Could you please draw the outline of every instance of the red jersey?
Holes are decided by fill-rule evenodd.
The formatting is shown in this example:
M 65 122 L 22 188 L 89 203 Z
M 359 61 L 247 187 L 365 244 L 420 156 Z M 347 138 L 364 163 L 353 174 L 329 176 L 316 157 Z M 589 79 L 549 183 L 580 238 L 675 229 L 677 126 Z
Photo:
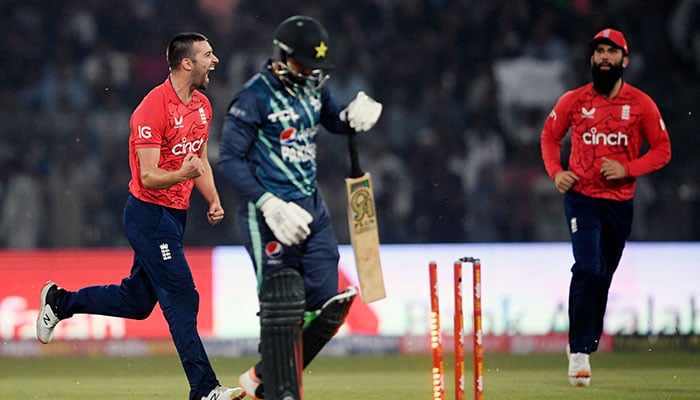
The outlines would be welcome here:
M 671 154 L 670 140 L 663 120 L 655 103 L 647 94 L 624 82 L 619 92 L 614 98 L 609 99 L 595 91 L 591 83 L 566 93 L 561 97 L 547 118 L 541 136 L 541 149 L 545 167 L 551 179 L 558 173 L 564 170 L 561 164 L 560 149 L 563 138 L 571 127 L 571 149 L 568 169 L 579 177 L 579 181 L 573 185 L 573 190 L 590 197 L 617 200 L 630 200 L 633 196 L 637 177 L 659 169 L 669 162 Z M 606 180 L 600 172 L 603 157 L 621 162 L 625 166 L 626 177 L 618 180 Z M 649 150 L 640 157 L 640 151 L 644 140 L 649 144 Z
M 160 149 L 159 168 L 170 171 L 179 169 L 188 153 L 199 154 L 203 145 L 207 142 L 212 114 L 211 104 L 207 97 L 200 92 L 195 90 L 189 104 L 184 104 L 177 95 L 168 77 L 165 82 L 150 91 L 135 110 L 130 119 L 129 159 L 132 177 L 129 186 L 130 193 L 140 200 L 175 209 L 188 209 L 194 183 L 191 179 L 174 185 L 167 189 L 154 190 L 145 188 L 140 177 L 141 172 L 136 149 L 141 148 L 152 147 Z

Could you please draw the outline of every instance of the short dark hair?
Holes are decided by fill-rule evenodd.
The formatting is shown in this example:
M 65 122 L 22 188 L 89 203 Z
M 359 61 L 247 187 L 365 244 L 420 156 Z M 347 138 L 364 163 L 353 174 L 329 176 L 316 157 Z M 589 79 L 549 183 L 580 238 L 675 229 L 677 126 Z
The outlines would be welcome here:
M 192 43 L 199 41 L 208 41 L 207 37 L 200 33 L 192 32 L 182 32 L 174 36 L 169 43 L 166 52 L 166 57 L 170 68 L 177 68 L 178 66 L 184 58 L 193 58 L 195 54 L 192 54 Z

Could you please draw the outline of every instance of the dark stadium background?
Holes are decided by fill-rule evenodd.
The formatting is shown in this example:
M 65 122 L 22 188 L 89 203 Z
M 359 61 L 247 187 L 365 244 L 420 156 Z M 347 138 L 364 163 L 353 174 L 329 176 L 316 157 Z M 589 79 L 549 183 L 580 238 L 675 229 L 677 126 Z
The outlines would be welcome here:
M 328 27 L 336 65 L 329 83 L 340 100 L 348 101 L 360 88 L 385 104 L 384 113 L 375 129 L 360 138 L 363 166 L 374 174 L 382 243 L 567 241 L 560 200 L 546 176 L 539 154 L 539 130 L 555 99 L 552 88 L 573 88 L 589 80 L 587 41 L 600 29 L 611 26 L 624 31 L 630 44 L 631 66 L 624 77 L 653 96 L 663 114 L 672 139 L 673 159 L 666 169 L 639 180 L 632 241 L 697 241 L 700 197 L 697 122 L 700 91 L 699 6 L 693 0 L 654 2 L 583 0 L 471 0 L 359 0 L 336 2 L 296 1 L 161 1 L 22 0 L 1 2 L 0 49 L 3 63 L 0 73 L 0 248 L 127 247 L 121 228 L 121 214 L 129 178 L 127 144 L 129 115 L 146 92 L 167 77 L 164 49 L 172 34 L 190 29 L 207 34 L 220 61 L 207 92 L 215 108 L 209 153 L 215 165 L 221 122 L 232 94 L 259 68 L 272 51 L 271 36 L 275 26 L 288 15 L 303 13 L 316 17 Z M 349 169 L 345 138 L 324 134 L 319 144 L 319 178 L 341 242 L 348 243 L 342 181 Z M 203 200 L 194 194 L 185 244 L 195 246 L 239 244 L 233 209 L 237 202 L 222 175 L 216 177 L 228 218 L 215 228 L 206 224 Z M 511 79 L 517 73 L 543 80 Z

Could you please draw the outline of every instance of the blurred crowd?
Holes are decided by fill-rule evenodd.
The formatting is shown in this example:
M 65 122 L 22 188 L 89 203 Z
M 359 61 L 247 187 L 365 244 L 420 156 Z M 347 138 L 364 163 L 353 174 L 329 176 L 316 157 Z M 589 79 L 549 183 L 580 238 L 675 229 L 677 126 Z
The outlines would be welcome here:
M 673 159 L 667 168 L 638 180 L 633 240 L 700 240 L 698 136 L 695 131 L 700 92 L 700 2 L 691 0 L 648 2 L 642 7 L 632 0 L 356 0 L 339 2 L 211 0 L 188 1 L 134 0 L 97 1 L 91 0 L 3 0 L 0 32 L 3 67 L 0 71 L 0 248 L 106 247 L 127 246 L 121 227 L 122 206 L 127 195 L 129 115 L 144 95 L 167 77 L 165 50 L 168 40 L 179 31 L 199 31 L 208 36 L 220 61 L 207 92 L 215 109 L 209 149 L 212 165 L 216 165 L 221 124 L 231 97 L 272 53 L 272 33 L 279 22 L 293 14 L 310 14 L 328 27 L 335 65 L 328 83 L 339 100 L 346 103 L 361 89 L 384 104 L 384 112 L 376 127 L 359 138 L 362 167 L 373 174 L 382 243 L 568 241 L 560 197 L 544 171 L 539 150 L 539 134 L 546 115 L 563 91 L 590 81 L 588 41 L 600 29 L 611 26 L 624 31 L 630 45 L 631 65 L 624 78 L 653 96 L 665 118 L 672 139 Z M 334 219 L 339 241 L 348 242 L 343 178 L 350 172 L 346 140 L 339 135 L 321 134 L 319 141 L 319 184 Z M 213 228 L 206 223 L 204 202 L 195 191 L 184 244 L 191 246 L 239 244 L 233 209 L 237 200 L 222 175 L 215 175 L 228 219 Z

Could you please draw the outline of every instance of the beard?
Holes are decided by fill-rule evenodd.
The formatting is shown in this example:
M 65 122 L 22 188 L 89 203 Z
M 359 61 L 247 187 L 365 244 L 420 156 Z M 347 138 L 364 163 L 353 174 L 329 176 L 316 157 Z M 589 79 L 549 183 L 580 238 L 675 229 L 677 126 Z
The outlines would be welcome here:
M 593 86 L 596 91 L 601 94 L 606 95 L 610 93 L 618 80 L 623 76 L 623 69 L 622 62 L 615 64 L 610 64 L 610 70 L 602 70 L 599 64 L 594 63 L 591 67 L 593 82 Z
M 208 79 L 208 75 L 205 74 L 199 81 L 197 87 L 197 89 L 201 91 L 205 91 L 207 89 L 209 81 Z

